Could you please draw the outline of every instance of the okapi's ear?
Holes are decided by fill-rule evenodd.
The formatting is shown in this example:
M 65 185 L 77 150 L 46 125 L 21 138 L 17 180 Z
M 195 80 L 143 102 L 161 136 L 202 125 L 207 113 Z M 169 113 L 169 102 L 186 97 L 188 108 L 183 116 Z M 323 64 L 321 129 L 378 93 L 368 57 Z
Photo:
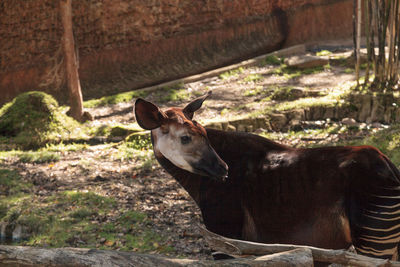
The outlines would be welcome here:
M 147 130 L 152 130 L 161 126 L 163 120 L 167 118 L 167 115 L 162 111 L 154 104 L 145 100 L 138 98 L 135 103 L 135 107 L 134 107 L 136 119 L 139 125 L 143 128 Z
M 194 112 L 201 108 L 201 107 L 203 103 L 212 93 L 212 91 L 210 91 L 205 94 L 205 95 L 198 98 L 197 98 L 188 104 L 183 110 L 183 112 L 187 118 L 191 120 L 193 118 Z

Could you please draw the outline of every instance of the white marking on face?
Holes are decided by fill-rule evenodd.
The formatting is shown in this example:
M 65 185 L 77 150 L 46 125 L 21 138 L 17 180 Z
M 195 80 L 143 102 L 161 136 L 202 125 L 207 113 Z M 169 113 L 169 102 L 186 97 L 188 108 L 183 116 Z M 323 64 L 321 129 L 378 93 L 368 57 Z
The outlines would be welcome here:
M 153 130 L 153 134 L 157 136 L 154 146 L 155 151 L 160 153 L 175 165 L 180 168 L 184 169 L 190 172 L 195 172 L 191 166 L 188 161 L 188 160 L 192 158 L 189 154 L 184 152 L 182 148 L 183 145 L 181 144 L 180 137 L 187 134 L 187 132 L 184 128 L 176 127 L 173 125 L 171 125 L 168 134 L 163 134 L 160 128 Z

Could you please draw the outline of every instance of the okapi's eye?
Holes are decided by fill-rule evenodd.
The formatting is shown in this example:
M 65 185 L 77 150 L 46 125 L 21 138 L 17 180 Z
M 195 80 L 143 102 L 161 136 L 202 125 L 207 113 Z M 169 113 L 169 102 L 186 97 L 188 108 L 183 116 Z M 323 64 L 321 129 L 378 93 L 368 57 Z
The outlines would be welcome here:
M 191 137 L 189 136 L 181 136 L 181 142 L 183 145 L 187 144 L 191 142 Z

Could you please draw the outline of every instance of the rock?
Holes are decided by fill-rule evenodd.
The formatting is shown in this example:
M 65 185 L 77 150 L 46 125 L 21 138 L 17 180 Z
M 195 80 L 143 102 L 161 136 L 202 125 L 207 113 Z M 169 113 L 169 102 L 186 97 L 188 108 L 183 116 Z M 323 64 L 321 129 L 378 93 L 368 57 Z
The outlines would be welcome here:
M 236 127 L 230 124 L 228 124 L 227 131 L 236 131 Z
M 371 126 L 374 128 L 381 128 L 384 126 L 382 124 L 378 122 L 374 122 L 374 124 L 373 122 Z
M 221 122 L 222 128 L 222 130 L 227 131 L 227 130 L 229 123 L 227 122 Z
M 279 130 L 283 129 L 286 125 L 288 120 L 286 116 L 283 114 L 280 113 L 270 114 L 270 120 L 271 126 L 273 130 Z
M 246 126 L 243 124 L 239 124 L 237 127 L 237 131 L 244 132 L 246 131 Z
M 355 119 L 351 118 L 343 118 L 345 119 L 341 119 L 343 120 L 341 121 L 343 125 L 352 126 L 359 126 L 359 122 L 358 124 Z
M 363 129 L 367 129 L 367 127 L 368 127 L 366 123 L 361 123 L 359 126 L 359 128 L 363 130 Z
M 305 119 L 305 113 L 303 109 L 297 109 L 293 110 L 287 112 L 287 117 L 291 120 L 296 120 L 301 121 Z
M 296 119 L 292 120 L 291 120 L 289 124 L 290 131 L 291 130 L 295 131 L 299 131 L 303 130 L 303 128 L 301 124 L 301 121 Z
M 269 122 L 266 118 L 257 118 L 256 121 L 256 126 L 254 127 L 259 128 L 261 128 L 269 130 L 271 129 Z
M 351 100 L 351 102 L 355 104 L 356 106 L 360 106 L 358 116 L 358 120 L 361 121 L 366 121 L 368 117 L 369 117 L 371 113 L 372 97 L 371 95 L 362 95 L 355 97 L 353 96 Z
M 221 123 L 213 122 L 215 123 L 211 123 L 207 125 L 205 126 L 212 129 L 220 130 L 223 130 L 223 127 Z
M 290 67 L 303 69 L 316 67 L 323 66 L 329 63 L 329 60 L 327 59 L 315 56 L 307 55 L 297 55 L 289 58 L 285 60 L 285 63 Z

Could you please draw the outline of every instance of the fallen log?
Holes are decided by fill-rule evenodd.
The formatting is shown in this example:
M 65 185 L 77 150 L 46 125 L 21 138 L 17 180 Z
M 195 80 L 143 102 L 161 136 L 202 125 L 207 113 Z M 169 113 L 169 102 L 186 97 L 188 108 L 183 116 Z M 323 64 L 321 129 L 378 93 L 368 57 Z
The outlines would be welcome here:
M 58 266 L 63 267 L 68 266 L 81 267 L 92 266 L 96 267 L 111 266 L 156 266 L 177 267 L 186 266 L 191 267 L 214 266 L 269 267 L 296 267 L 294 266 L 306 267 L 313 266 L 313 261 L 311 251 L 303 248 L 258 258 L 254 259 L 239 258 L 235 259 L 215 261 L 209 260 L 199 260 L 179 259 L 169 258 L 158 255 L 154 255 L 108 250 L 101 250 L 74 248 L 59 248 L 51 249 L 17 246 L 10 246 L 0 245 L 0 266 L 17 266 L 21 267 L 44 266 Z
M 263 255 L 288 251 L 292 251 L 300 248 L 305 249 L 309 249 L 312 253 L 314 261 L 328 263 L 365 267 L 380 266 L 391 267 L 400 267 L 400 262 L 374 258 L 356 254 L 345 250 L 336 250 L 324 249 L 308 246 L 291 245 L 281 244 L 266 244 L 246 241 L 227 238 L 209 231 L 203 227 L 199 226 L 201 232 L 206 241 L 212 249 L 231 255 Z

